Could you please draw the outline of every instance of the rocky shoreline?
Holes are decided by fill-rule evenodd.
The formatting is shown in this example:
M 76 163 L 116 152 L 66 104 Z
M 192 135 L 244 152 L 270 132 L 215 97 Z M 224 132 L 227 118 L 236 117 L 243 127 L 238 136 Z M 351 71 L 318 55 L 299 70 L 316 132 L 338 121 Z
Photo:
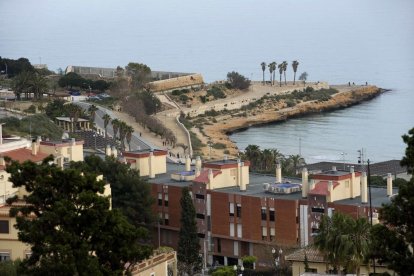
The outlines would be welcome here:
M 319 102 L 313 101 L 300 103 L 292 107 L 276 110 L 272 108 L 257 110 L 257 114 L 253 116 L 224 118 L 222 120 L 218 119 L 216 123 L 209 125 L 204 128 L 205 133 L 212 141 L 216 141 L 226 145 L 226 149 L 230 155 L 237 155 L 239 151 L 235 143 L 229 137 L 230 134 L 248 129 L 249 127 L 262 125 L 279 123 L 288 119 L 306 116 L 313 114 L 324 112 L 329 112 L 353 106 L 372 99 L 385 92 L 390 90 L 379 88 L 375 86 L 364 86 L 350 89 L 334 94 L 330 100 Z M 223 151 L 218 150 L 214 150 L 211 156 L 219 157 L 223 155 Z M 208 148 L 204 148 L 202 152 L 207 153 Z

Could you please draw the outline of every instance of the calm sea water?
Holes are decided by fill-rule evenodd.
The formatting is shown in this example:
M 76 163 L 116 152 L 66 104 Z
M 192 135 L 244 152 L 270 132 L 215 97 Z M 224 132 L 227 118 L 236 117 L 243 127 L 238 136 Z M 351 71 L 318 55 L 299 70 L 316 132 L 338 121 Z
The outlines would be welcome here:
M 88 0 L 57 1 L 49 0 L 0 0 L 0 56 L 12 58 L 28 57 L 32 63 L 45 63 L 53 70 L 71 65 L 83 65 L 109 67 L 124 66 L 131 61 L 146 63 L 154 70 L 166 70 L 202 73 L 207 82 L 225 78 L 227 72 L 235 70 L 253 79 L 261 79 L 260 62 L 300 60 L 299 72 L 307 71 L 311 80 L 324 80 L 334 83 L 363 83 L 367 81 L 394 90 L 370 102 L 337 112 L 300 119 L 290 120 L 286 123 L 250 129 L 232 136 L 241 149 L 250 144 L 257 144 L 264 148 L 277 148 L 285 154 L 299 154 L 299 143 L 301 154 L 309 161 L 342 159 L 341 151 L 345 153 L 345 160 L 356 161 L 357 149 L 364 147 L 372 161 L 378 161 L 402 157 L 404 149 L 400 136 L 414 126 L 414 15 L 414 0 L 356 0 L 338 1 L 322 0 L 282 1 L 268 0 L 250 1 L 220 0 L 198 1 L 184 0 L 180 1 Z M 288 79 L 293 77 L 288 71 Z

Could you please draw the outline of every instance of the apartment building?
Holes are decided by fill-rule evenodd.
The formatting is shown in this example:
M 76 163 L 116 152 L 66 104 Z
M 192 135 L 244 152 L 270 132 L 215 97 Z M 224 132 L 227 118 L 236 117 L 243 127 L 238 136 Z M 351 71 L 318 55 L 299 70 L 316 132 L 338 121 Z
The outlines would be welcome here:
M 302 179 L 288 179 L 282 177 L 280 165 L 276 170 L 275 176 L 248 173 L 249 162 L 225 159 L 216 161 L 201 162 L 198 157 L 195 161 L 195 166 L 191 165 L 188 158 L 185 165 L 167 164 L 167 172 L 149 180 L 152 185 L 152 194 L 156 201 L 153 207 L 154 212 L 158 213 L 160 224 L 154 231 L 155 243 L 177 248 L 181 211 L 180 207 L 181 189 L 189 186 L 196 211 L 198 234 L 206 265 L 218 264 L 229 265 L 240 264 L 242 256 L 251 255 L 258 257 L 257 267 L 272 267 L 274 263 L 272 248 L 296 248 L 308 245 L 317 231 L 322 214 L 330 215 L 337 211 L 347 213 L 355 217 L 369 217 L 369 207 L 366 200 L 368 191 L 366 184 L 366 173 L 352 171 L 347 172 L 334 169 L 314 175 L 308 175 L 307 170 L 303 170 Z M 391 194 L 396 193 L 391 184 L 388 189 L 372 188 L 374 218 L 377 218 L 377 210 L 382 203 L 389 202 Z

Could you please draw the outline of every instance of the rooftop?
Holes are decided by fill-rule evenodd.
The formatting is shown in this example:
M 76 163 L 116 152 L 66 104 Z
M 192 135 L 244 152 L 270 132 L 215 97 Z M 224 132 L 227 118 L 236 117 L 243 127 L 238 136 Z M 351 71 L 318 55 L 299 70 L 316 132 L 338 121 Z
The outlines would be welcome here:
M 286 194 L 279 194 L 269 193 L 265 191 L 265 183 L 275 183 L 275 176 L 253 173 L 249 173 L 250 183 L 246 187 L 246 191 L 240 191 L 240 188 L 236 186 L 216 189 L 213 191 L 218 192 L 242 195 L 246 195 L 264 198 L 273 198 L 289 200 L 299 200 L 303 198 L 301 192 Z M 149 182 L 151 183 L 168 185 L 180 187 L 185 187 L 190 185 L 194 182 L 176 181 L 172 179 L 170 174 L 185 171 L 185 165 L 167 163 L 167 173 L 157 175 L 155 179 L 150 179 Z M 382 188 L 372 187 L 372 205 L 379 208 L 384 203 L 388 203 L 390 200 L 386 193 L 386 187 Z M 337 203 L 347 205 L 363 205 L 359 196 L 358 198 L 335 201 Z M 297 178 L 283 178 L 284 183 L 296 184 L 300 184 L 301 180 Z M 192 166 L 192 170 L 194 170 L 195 166 Z M 397 193 L 396 188 L 393 193 Z

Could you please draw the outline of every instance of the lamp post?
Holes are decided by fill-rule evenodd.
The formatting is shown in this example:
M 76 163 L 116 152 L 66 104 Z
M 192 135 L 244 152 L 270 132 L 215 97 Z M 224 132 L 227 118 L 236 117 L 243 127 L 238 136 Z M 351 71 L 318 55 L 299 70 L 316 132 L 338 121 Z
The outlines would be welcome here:
M 345 170 L 345 155 L 347 155 L 347 153 L 343 152 L 341 152 L 343 164 L 343 170 Z
M 278 251 L 274 248 L 272 248 L 272 252 L 275 264 L 275 267 L 278 273 L 278 275 L 280 275 L 281 263 L 281 259 L 283 251 L 280 247 L 279 251 Z
M 238 276 L 243 276 L 244 268 L 242 264 L 240 267 L 240 268 L 236 265 L 234 265 L 233 268 L 235 272 L 235 275 Z

